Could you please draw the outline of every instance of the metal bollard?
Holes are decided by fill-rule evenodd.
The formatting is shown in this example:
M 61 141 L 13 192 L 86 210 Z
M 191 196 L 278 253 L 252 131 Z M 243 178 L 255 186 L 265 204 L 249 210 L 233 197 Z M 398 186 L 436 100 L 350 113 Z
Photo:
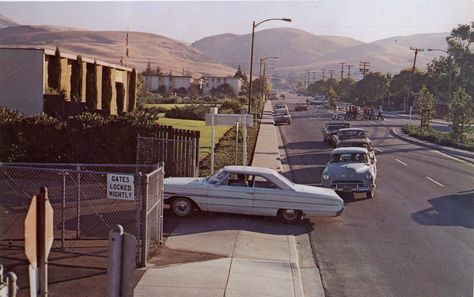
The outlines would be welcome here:
M 107 270 L 107 297 L 133 297 L 133 288 L 132 284 L 136 261 L 135 262 L 137 240 L 135 236 L 131 234 L 125 233 L 121 225 L 116 225 L 113 229 L 109 231 L 108 267 Z
M 6 276 L 6 280 L 8 288 L 8 297 L 16 297 L 17 295 L 18 286 L 17 285 L 17 278 L 16 274 L 12 272 L 8 272 Z

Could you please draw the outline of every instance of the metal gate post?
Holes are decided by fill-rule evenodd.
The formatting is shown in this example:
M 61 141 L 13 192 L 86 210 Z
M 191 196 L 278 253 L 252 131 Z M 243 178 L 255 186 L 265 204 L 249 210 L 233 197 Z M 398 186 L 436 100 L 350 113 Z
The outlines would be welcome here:
M 63 184 L 62 202 L 61 215 L 61 248 L 64 252 L 65 234 L 65 218 L 66 198 L 66 176 L 67 172 L 64 170 L 62 170 Z
M 136 163 L 137 165 L 140 164 L 139 158 L 140 156 L 140 134 L 137 134 L 137 139 L 136 156 Z M 137 169 L 138 171 L 138 168 Z
M 79 239 L 80 235 L 80 219 L 81 193 L 81 172 L 80 174 L 81 169 L 81 165 L 79 164 L 76 165 L 77 175 L 77 199 L 76 204 L 77 208 L 76 213 L 76 239 Z
M 139 267 L 145 267 L 147 262 L 148 246 L 148 235 L 147 237 L 148 229 L 148 218 L 147 214 L 148 210 L 148 196 L 149 192 L 148 185 L 148 176 L 145 175 L 141 177 L 140 185 L 142 201 L 141 216 L 140 220 L 141 226 L 140 242 L 141 240 L 140 249 L 140 253 L 141 255 L 140 260 Z
M 198 163 L 196 159 L 197 158 L 196 153 L 196 138 L 193 138 L 192 141 L 192 163 L 193 173 L 193 177 L 197 177 L 197 169 Z

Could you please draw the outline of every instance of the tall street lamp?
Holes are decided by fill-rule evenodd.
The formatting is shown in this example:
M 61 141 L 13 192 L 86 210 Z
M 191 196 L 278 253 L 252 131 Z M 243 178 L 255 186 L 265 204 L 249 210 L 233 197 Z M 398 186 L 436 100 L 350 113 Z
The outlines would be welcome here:
M 448 91 L 448 103 L 450 102 L 451 96 L 451 90 L 452 72 L 452 64 L 450 59 L 449 61 L 449 74 Z M 449 54 L 448 50 L 438 49 L 429 48 L 425 50 L 432 52 L 430 51 L 438 51 L 443 52 L 449 55 Z
M 254 41 L 255 29 L 257 26 L 265 22 L 272 21 L 280 21 L 291 22 L 291 18 L 271 18 L 263 20 L 257 23 L 254 20 L 252 25 L 251 54 L 250 66 L 249 83 L 248 104 L 248 113 L 250 114 L 251 101 L 252 89 L 252 81 L 253 61 Z
M 260 89 L 262 93 L 262 97 L 263 97 L 264 91 L 263 89 L 265 85 L 262 81 L 262 64 L 265 60 L 270 59 L 278 59 L 278 57 L 274 56 L 268 56 L 270 57 L 265 57 L 260 59 L 259 77 L 260 83 Z

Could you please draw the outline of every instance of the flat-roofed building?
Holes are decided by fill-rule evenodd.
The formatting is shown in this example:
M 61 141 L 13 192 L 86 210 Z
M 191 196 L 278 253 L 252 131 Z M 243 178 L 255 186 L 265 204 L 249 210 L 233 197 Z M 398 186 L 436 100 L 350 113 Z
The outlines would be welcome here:
M 216 90 L 221 86 L 225 84 L 229 85 L 233 90 L 236 97 L 241 92 L 242 86 L 242 79 L 238 78 L 230 77 L 203 77 L 203 94 L 206 95 L 210 95 L 212 90 Z
M 59 88 L 52 88 L 49 82 L 55 56 L 55 51 L 49 49 L 39 48 L 4 47 L 0 49 L 0 105 L 20 112 L 25 115 L 32 115 L 44 112 L 49 108 L 65 107 L 56 98 L 61 98 L 66 103 L 73 103 L 77 106 L 76 110 L 85 111 L 99 111 L 105 114 L 115 114 L 132 111 L 136 108 L 136 73 L 133 69 L 96 60 L 81 56 L 82 62 L 77 61 L 79 56 L 60 52 L 60 69 Z M 78 71 L 73 71 L 74 67 L 81 70 L 82 77 L 75 77 Z

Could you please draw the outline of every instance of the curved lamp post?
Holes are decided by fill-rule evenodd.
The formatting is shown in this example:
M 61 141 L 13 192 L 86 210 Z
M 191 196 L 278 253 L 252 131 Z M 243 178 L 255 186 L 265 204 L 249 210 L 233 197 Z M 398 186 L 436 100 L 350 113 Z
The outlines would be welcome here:
M 248 113 L 250 114 L 251 101 L 252 89 L 252 79 L 253 61 L 254 41 L 255 29 L 257 26 L 265 22 L 272 21 L 280 21 L 291 22 L 291 18 L 270 18 L 264 20 L 257 23 L 253 20 L 252 29 L 251 52 L 250 70 L 249 79 L 249 83 L 248 104 Z
M 449 74 L 448 91 L 448 102 L 450 102 L 451 96 L 451 90 L 452 72 L 452 64 L 450 59 L 449 66 Z M 449 55 L 449 54 L 448 50 L 438 49 L 429 48 L 425 50 L 432 52 L 430 51 L 438 51 L 443 52 Z

